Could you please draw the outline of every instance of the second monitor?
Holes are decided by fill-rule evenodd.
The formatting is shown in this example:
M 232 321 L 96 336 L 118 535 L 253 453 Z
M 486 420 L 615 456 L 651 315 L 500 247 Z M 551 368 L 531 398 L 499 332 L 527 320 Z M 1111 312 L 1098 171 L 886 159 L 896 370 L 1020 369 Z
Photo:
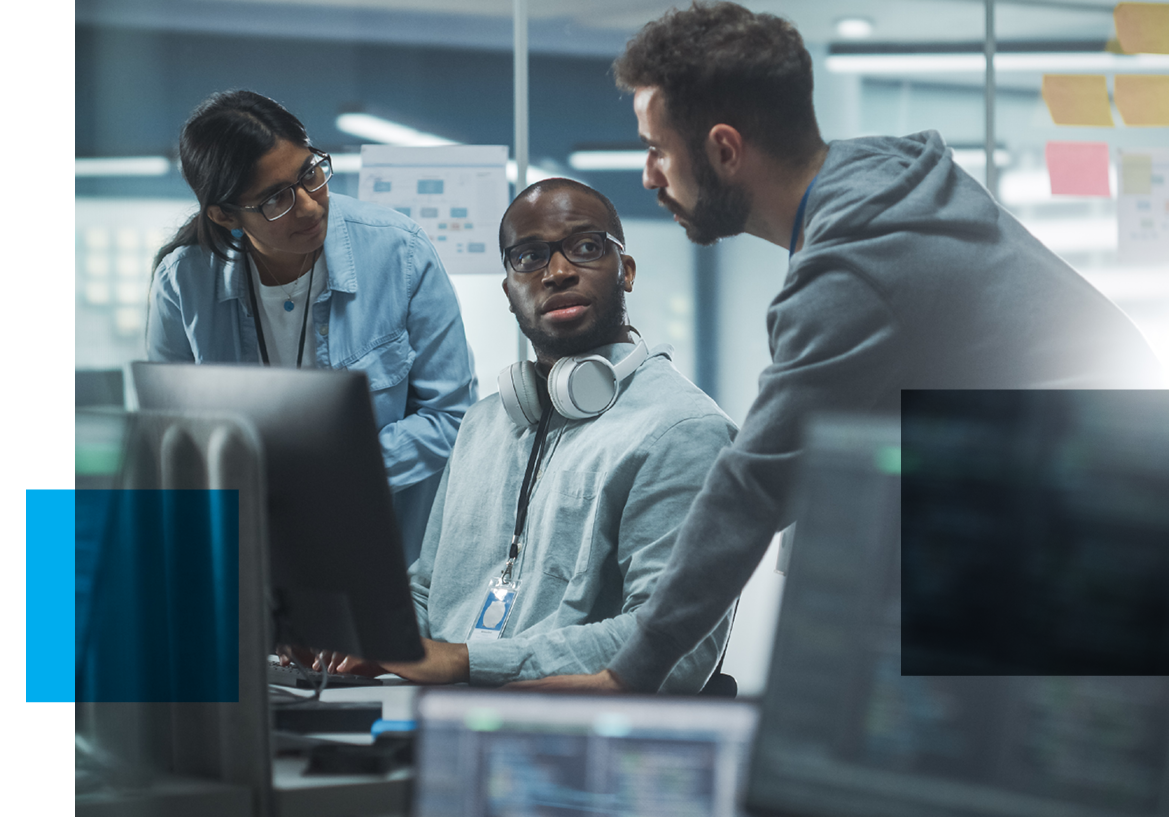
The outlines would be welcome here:
M 227 411 L 241 414 L 255 425 L 263 446 L 267 480 L 271 599 L 277 641 L 318 649 L 336 650 L 378 661 L 414 661 L 424 656 L 409 588 L 400 534 L 396 522 L 364 373 L 308 371 L 245 366 L 136 363 L 132 365 L 133 382 L 141 408 L 177 411 Z

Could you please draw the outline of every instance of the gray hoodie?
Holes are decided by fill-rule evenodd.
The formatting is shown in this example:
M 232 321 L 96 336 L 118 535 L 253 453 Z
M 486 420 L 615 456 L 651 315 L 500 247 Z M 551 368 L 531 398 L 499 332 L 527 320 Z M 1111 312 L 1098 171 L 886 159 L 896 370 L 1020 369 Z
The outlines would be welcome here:
M 656 690 L 672 665 L 712 628 L 748 579 L 776 531 L 793 521 L 786 505 L 792 489 L 803 419 L 823 410 L 899 413 L 901 389 L 1004 388 L 1125 388 L 1159 384 L 1160 363 L 1130 319 L 1041 243 L 954 162 L 940 135 L 929 131 L 903 138 L 879 137 L 833 142 L 808 199 L 804 247 L 793 257 L 786 279 L 766 316 L 773 362 L 761 373 L 759 393 L 733 446 L 721 453 L 679 532 L 673 554 L 650 600 L 638 611 L 636 632 L 609 665 L 632 689 Z

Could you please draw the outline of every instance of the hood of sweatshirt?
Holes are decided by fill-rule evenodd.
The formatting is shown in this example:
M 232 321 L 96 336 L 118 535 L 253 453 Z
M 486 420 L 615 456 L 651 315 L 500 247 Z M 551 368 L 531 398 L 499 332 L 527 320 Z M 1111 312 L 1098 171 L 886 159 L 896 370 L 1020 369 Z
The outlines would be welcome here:
M 832 142 L 808 199 L 804 246 L 791 259 L 784 285 L 768 313 L 773 355 L 788 359 L 809 359 L 809 349 L 822 356 L 843 355 L 884 344 L 900 371 L 888 381 L 906 388 L 1128 387 L 1152 381 L 1160 367 L 1150 347 L 1129 319 L 1078 273 L 1033 236 L 956 162 L 939 133 L 927 131 L 905 137 L 870 137 Z
M 935 131 L 926 131 L 905 137 L 871 137 L 830 143 L 827 157 L 809 197 L 809 218 L 805 228 L 806 245 L 851 241 L 895 232 L 928 233 L 943 222 L 949 235 L 968 233 L 972 238 L 994 232 L 1000 211 L 988 192 L 956 164 L 942 137 Z

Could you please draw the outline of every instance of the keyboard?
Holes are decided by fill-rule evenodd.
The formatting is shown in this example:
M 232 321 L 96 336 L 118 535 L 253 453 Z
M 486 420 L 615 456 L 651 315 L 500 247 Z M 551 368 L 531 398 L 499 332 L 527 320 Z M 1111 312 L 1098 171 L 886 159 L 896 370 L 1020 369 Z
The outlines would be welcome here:
M 312 689 L 321 687 L 323 675 L 327 674 L 313 669 L 301 670 L 294 666 L 281 666 L 278 662 L 268 661 L 268 684 L 305 689 Z M 384 686 L 383 682 L 375 678 L 353 674 L 338 673 L 329 675 L 327 688 L 334 689 L 363 686 Z

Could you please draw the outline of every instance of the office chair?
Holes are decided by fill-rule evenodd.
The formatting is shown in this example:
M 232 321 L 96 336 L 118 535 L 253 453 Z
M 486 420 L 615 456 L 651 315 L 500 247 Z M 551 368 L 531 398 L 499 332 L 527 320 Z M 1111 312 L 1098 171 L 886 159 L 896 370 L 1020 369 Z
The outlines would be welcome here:
M 731 675 L 721 672 L 722 660 L 719 664 L 714 673 L 704 686 L 699 695 L 706 696 L 736 698 L 738 689 L 736 679 Z

